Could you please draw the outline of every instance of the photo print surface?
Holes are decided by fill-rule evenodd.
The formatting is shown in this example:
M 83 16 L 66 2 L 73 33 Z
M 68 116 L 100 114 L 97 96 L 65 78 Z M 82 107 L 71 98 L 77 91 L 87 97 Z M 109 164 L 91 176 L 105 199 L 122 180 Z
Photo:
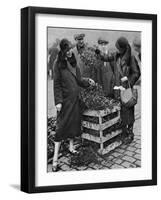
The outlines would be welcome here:
M 141 32 L 124 30 L 116 30 L 84 29 L 73 28 L 47 27 L 47 113 L 47 172 L 56 173 L 70 171 L 95 170 L 108 170 L 130 168 L 141 168 Z

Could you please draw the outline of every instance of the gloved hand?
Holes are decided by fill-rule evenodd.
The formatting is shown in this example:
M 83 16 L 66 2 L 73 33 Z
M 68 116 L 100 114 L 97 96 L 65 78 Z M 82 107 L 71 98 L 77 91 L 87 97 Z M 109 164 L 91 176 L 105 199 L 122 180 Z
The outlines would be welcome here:
M 60 103 L 56 105 L 56 108 L 58 112 L 60 112 L 62 107 L 62 104 Z
M 121 86 L 118 88 L 122 91 L 124 91 L 126 89 L 122 86 Z
M 128 79 L 125 75 L 122 79 L 121 77 L 121 81 L 124 82 L 128 80 Z
M 89 78 L 88 81 L 91 86 L 95 86 L 95 81 L 93 79 Z

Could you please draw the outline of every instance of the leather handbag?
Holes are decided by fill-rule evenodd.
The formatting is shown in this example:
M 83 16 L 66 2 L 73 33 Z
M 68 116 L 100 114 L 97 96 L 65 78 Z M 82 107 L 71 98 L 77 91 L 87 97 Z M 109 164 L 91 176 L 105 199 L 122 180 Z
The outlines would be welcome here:
M 130 107 L 128 108 L 135 106 L 137 103 L 138 97 L 138 93 L 137 88 L 131 88 L 130 84 L 127 85 L 129 85 L 129 88 L 125 89 L 126 90 L 121 90 L 120 95 L 121 100 L 122 104 L 126 107 Z M 129 81 L 127 82 L 129 83 Z
M 131 86 L 128 80 L 128 88 L 124 90 L 122 90 L 120 91 L 120 95 L 121 101 L 124 106 L 129 108 L 135 106 L 137 104 L 138 96 L 138 92 L 136 86 L 135 88 L 131 88 Z M 121 68 L 120 65 L 121 64 L 119 59 L 119 62 L 117 66 L 119 72 L 121 76 L 122 77 L 123 77 L 123 73 Z

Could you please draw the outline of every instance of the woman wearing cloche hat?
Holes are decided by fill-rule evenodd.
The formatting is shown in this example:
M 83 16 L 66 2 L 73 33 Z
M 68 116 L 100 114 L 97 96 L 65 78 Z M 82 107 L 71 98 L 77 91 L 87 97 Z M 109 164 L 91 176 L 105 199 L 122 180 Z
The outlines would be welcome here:
M 77 62 L 73 53 L 71 50 L 71 46 L 70 42 L 66 39 L 62 39 L 60 42 L 60 50 L 58 54 L 58 57 L 55 63 L 54 68 L 54 93 L 55 103 L 57 111 L 57 116 L 55 140 L 55 145 L 52 169 L 54 172 L 58 170 L 58 155 L 61 142 L 63 140 L 69 139 L 69 149 L 70 153 L 77 153 L 74 147 L 73 143 L 73 139 L 81 134 L 81 119 L 80 112 L 79 97 L 80 87 L 87 87 L 91 85 L 89 84 L 95 85 L 94 81 L 90 79 L 81 78 L 80 71 L 79 67 L 77 66 Z

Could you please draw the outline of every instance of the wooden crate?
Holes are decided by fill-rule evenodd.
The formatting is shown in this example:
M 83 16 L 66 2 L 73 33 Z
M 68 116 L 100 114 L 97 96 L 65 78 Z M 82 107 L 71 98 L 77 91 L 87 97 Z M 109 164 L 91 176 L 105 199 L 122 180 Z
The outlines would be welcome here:
M 119 123 L 120 121 L 120 106 L 115 106 L 112 110 L 108 109 L 95 111 L 96 110 L 88 110 L 83 113 L 82 128 L 83 132 L 82 137 L 84 139 L 86 139 L 97 143 L 100 144 L 99 154 L 103 154 L 107 153 L 112 150 L 118 146 L 122 143 L 120 139 L 120 141 L 114 141 L 106 147 L 104 147 L 104 143 L 111 140 L 113 138 L 117 136 L 122 132 L 121 128 L 114 130 L 111 129 L 111 132 L 110 129 L 111 127 Z

